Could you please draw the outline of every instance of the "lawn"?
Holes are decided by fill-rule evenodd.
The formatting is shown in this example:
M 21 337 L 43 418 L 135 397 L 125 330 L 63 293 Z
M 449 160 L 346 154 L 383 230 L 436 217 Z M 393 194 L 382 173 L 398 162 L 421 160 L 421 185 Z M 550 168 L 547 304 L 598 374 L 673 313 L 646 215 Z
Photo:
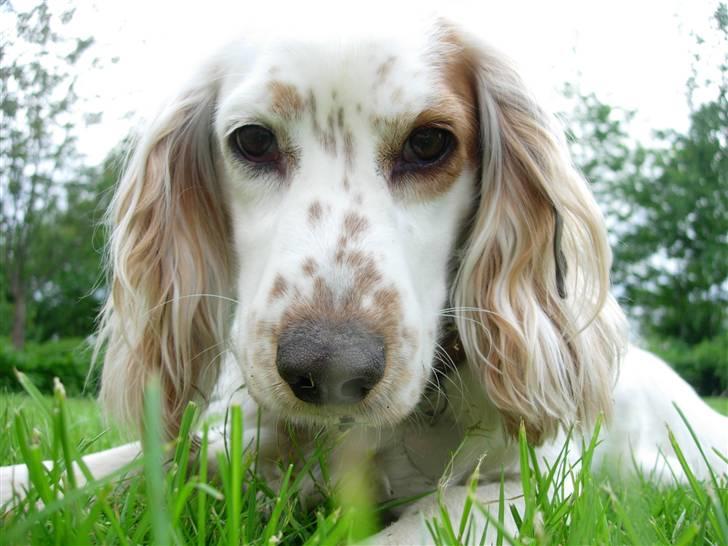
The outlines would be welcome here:
M 172 462 L 162 465 L 160 443 L 149 440 L 153 448 L 132 467 L 123 481 L 119 476 L 77 488 L 63 480 L 57 472 L 39 472 L 24 505 L 0 516 L 0 545 L 37 544 L 199 545 L 276 544 L 334 545 L 354 543 L 379 525 L 380 508 L 359 502 L 337 503 L 332 497 L 314 509 L 303 509 L 297 498 L 302 473 L 283 468 L 283 486 L 275 492 L 256 476 L 254 456 L 230 449 L 229 458 L 219 457 L 216 478 L 209 477 L 202 457 L 192 457 L 194 464 L 189 465 L 191 445 L 185 434 L 170 450 Z M 525 512 L 517 515 L 522 521 L 520 539 L 504 536 L 502 544 L 728 544 L 728 483 L 724 476 L 714 485 L 694 484 L 660 489 L 640 478 L 626 483 L 611 483 L 584 470 L 572 476 L 577 494 L 564 496 L 554 490 L 544 468 L 537 469 L 530 459 Z M 67 399 L 59 392 L 53 397 L 0 394 L 0 464 L 34 461 L 55 455 L 60 465 L 82 453 L 97 451 L 124 442 L 122 433 L 103 424 L 94 400 Z M 466 521 L 450 521 L 446 510 L 441 517 L 428 523 L 441 544 L 479 544 L 479 537 L 468 536 Z M 242 427 L 238 411 L 230 415 L 231 435 L 239 434 Z M 707 401 L 715 408 L 728 415 L 728 400 L 715 398 Z M 153 412 L 149 412 L 152 431 L 160 425 Z M 157 403 L 158 392 L 151 391 L 150 408 Z M 500 514 L 509 509 L 507 501 L 501 501 Z M 523 438 L 523 453 L 530 453 Z M 207 449 L 204 436 L 201 451 Z

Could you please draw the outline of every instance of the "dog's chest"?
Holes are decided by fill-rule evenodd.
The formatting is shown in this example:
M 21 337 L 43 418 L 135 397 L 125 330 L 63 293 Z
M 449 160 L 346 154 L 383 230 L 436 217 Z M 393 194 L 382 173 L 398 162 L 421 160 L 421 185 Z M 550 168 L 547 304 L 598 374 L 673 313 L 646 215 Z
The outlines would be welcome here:
M 463 434 L 459 427 L 449 420 L 444 419 L 433 423 L 417 423 L 404 426 L 393 432 L 387 442 L 380 445 L 372 460 L 372 467 L 377 483 L 378 492 L 381 500 L 410 497 L 435 489 L 444 473 L 448 470 L 448 465 L 463 440 Z M 461 474 L 471 469 L 458 468 L 454 472 Z

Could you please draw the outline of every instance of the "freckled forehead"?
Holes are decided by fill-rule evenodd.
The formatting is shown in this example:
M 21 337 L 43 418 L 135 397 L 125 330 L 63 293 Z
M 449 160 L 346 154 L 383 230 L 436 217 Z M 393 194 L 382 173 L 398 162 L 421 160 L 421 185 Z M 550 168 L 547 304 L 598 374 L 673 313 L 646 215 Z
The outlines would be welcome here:
M 271 106 L 271 90 L 295 94 L 304 99 L 312 96 L 323 105 L 332 100 L 342 104 L 355 106 L 363 111 L 381 116 L 394 116 L 404 113 L 415 113 L 423 109 L 435 98 L 441 75 L 437 69 L 432 48 L 424 35 L 418 40 L 379 39 L 331 42 L 295 42 L 271 44 L 261 49 L 248 73 L 227 85 L 234 96 L 238 94 L 261 105 Z

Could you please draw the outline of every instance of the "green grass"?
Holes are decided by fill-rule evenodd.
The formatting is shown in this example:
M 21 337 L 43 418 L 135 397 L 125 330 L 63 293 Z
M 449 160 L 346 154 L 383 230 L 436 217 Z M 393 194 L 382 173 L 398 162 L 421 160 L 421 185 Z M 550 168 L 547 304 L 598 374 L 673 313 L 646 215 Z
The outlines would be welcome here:
M 728 415 L 728 397 L 704 397 L 705 402 L 715 410 L 724 415 Z
M 131 473 L 122 480 L 120 474 L 81 486 L 63 478 L 59 470 L 81 454 L 99 450 L 124 441 L 119 431 L 102 424 L 95 401 L 67 399 L 59 388 L 53 397 L 42 397 L 29 386 L 32 396 L 0 395 L 0 464 L 27 463 L 34 480 L 28 497 L 20 506 L 0 517 L 0 545 L 37 544 L 200 545 L 275 544 L 333 545 L 355 543 L 378 525 L 380 509 L 367 503 L 362 487 L 353 486 L 339 496 L 348 500 L 342 504 L 329 496 L 313 509 L 302 508 L 298 495 L 303 480 L 313 465 L 323 460 L 323 447 L 303 468 L 281 467 L 281 486 L 274 492 L 256 473 L 257 462 L 252 453 L 241 453 L 239 441 L 218 457 L 214 478 L 204 455 L 208 447 L 204 426 L 199 450 L 191 444 L 189 432 L 197 414 L 191 406 L 184 418 L 179 440 L 165 447 L 160 441 L 159 389 L 153 386 L 146 395 L 145 455 L 128 469 Z M 661 489 L 638 477 L 628 483 L 613 483 L 588 471 L 592 446 L 587 448 L 582 471 L 568 474 L 563 464 L 545 467 L 526 443 L 524 434 L 520 439 L 522 480 L 526 509 L 515 513 L 521 532 L 518 538 L 501 535 L 500 544 L 693 544 L 728 545 L 728 484 L 724 476 L 707 485 L 694 480 L 688 485 L 676 485 Z M 479 544 L 480 537 L 468 536 L 468 523 L 442 510 L 440 517 L 427 523 L 438 544 Z M 244 424 L 238 408 L 229 415 L 230 437 L 240 438 Z M 512 507 L 502 497 L 490 523 L 497 529 Z M 38 466 L 42 457 L 56 460 L 57 470 L 48 472 Z M 568 495 L 555 485 L 568 478 L 576 493 Z M 724 400 L 712 399 L 710 404 L 728 414 Z M 483 509 L 475 503 L 468 503 L 469 514 Z

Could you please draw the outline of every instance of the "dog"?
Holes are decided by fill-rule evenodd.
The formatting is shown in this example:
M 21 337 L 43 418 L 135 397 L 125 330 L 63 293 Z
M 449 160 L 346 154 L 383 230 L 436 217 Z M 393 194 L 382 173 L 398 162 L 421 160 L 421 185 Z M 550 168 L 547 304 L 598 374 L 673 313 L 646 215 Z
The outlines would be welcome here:
M 331 455 L 343 472 L 352 453 L 373 460 L 368 476 L 379 501 L 418 495 L 446 482 L 439 498 L 457 519 L 468 495 L 466 482 L 477 468 L 479 480 L 475 495 L 487 507 L 503 493 L 517 505 L 521 494 L 517 435 L 521 426 L 541 459 L 555 460 L 570 427 L 588 432 L 600 414 L 606 419 L 593 465 L 635 466 L 659 480 L 680 471 L 664 426 L 673 430 L 697 476 L 707 476 L 707 467 L 673 405 L 679 406 L 697 433 L 712 468 L 726 471 L 726 464 L 709 448 L 728 449 L 728 420 L 712 411 L 662 360 L 628 344 L 626 321 L 609 288 L 610 251 L 603 219 L 586 182 L 571 163 L 560 127 L 534 100 L 514 67 L 502 54 L 452 24 L 439 19 L 428 26 L 308 36 L 235 41 L 213 56 L 138 138 L 111 205 L 110 287 L 99 336 L 105 349 L 100 399 L 112 415 L 136 426 L 141 423 L 143 389 L 153 375 L 160 377 L 166 433 L 173 438 L 187 403 L 194 400 L 214 413 L 240 403 L 247 422 L 261 425 L 246 432 L 246 444 L 256 443 L 274 481 L 276 464 L 290 453 L 286 432 L 290 427 L 306 438 L 323 429 L 344 436 Z M 400 510 L 394 522 L 369 540 L 373 544 L 432 543 L 423 520 L 439 512 L 438 499 L 431 494 Z M 85 458 L 97 478 L 122 466 L 140 452 L 136 443 Z M 20 465 L 1 470 L 2 500 L 27 483 L 27 472 Z M 486 518 L 474 514 L 476 533 L 485 528 Z

